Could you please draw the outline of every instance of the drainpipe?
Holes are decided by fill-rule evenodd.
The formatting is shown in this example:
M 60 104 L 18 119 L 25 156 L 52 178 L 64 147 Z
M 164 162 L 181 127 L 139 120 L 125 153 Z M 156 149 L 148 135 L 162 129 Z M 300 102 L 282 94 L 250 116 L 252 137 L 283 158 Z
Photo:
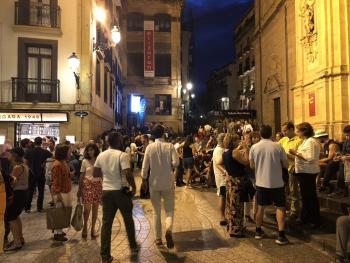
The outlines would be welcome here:
M 285 3 L 285 47 L 286 65 L 286 83 L 287 101 L 287 121 L 290 121 L 290 106 L 289 97 L 290 93 L 289 78 L 289 65 L 288 46 L 288 34 L 287 30 L 288 26 L 287 12 L 287 7 Z
M 261 37 L 261 0 L 259 0 L 259 21 L 258 25 L 259 29 L 258 33 L 259 35 L 259 52 L 260 56 L 259 60 L 260 70 L 259 68 L 260 80 L 260 109 L 261 123 L 263 123 L 263 91 L 262 74 L 262 54 Z

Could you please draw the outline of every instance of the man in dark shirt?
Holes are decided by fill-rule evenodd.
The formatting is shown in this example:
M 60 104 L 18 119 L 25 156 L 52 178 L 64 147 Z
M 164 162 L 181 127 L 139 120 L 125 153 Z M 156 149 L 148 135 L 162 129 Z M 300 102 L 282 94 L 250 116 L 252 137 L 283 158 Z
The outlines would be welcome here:
M 34 191 L 37 186 L 38 191 L 37 208 L 38 212 L 43 212 L 43 206 L 45 183 L 45 165 L 46 159 L 50 158 L 53 155 L 49 151 L 44 149 L 41 147 L 42 143 L 42 137 L 37 137 L 34 141 L 34 148 L 28 150 L 25 155 L 25 159 L 30 171 L 29 180 L 28 198 L 26 203 L 25 210 L 26 213 L 30 213 L 31 207 Z

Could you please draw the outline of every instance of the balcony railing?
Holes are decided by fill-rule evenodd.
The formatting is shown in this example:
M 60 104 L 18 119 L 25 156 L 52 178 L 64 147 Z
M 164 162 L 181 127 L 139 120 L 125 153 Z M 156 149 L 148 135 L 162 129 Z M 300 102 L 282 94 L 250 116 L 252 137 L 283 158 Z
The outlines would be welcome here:
M 15 24 L 18 25 L 37 26 L 42 27 L 57 28 L 61 28 L 61 11 L 59 6 L 44 4 L 40 2 L 33 2 L 26 4 L 19 4 L 19 2 L 15 2 Z
M 60 100 L 60 84 L 59 80 L 44 79 L 24 78 L 12 78 L 12 102 L 46 102 L 58 103 Z

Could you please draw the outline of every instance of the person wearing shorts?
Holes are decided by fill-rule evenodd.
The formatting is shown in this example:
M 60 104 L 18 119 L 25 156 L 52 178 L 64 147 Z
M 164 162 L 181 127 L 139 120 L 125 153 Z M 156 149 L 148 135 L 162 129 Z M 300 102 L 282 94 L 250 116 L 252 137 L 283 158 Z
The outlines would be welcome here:
M 284 182 L 282 176 L 282 168 L 288 168 L 288 159 L 286 154 L 281 145 L 276 143 L 271 140 L 272 134 L 272 128 L 266 124 L 261 126 L 260 133 L 262 140 L 252 146 L 249 153 L 250 167 L 255 170 L 256 186 L 256 197 L 258 205 L 258 210 L 256 216 L 256 230 L 255 239 L 262 239 L 264 235 L 263 229 L 261 229 L 265 207 L 269 205 L 273 205 L 277 207 L 277 211 L 276 216 L 278 225 L 279 235 L 275 242 L 279 245 L 287 245 L 289 242 L 284 233 L 285 223 L 285 201 Z

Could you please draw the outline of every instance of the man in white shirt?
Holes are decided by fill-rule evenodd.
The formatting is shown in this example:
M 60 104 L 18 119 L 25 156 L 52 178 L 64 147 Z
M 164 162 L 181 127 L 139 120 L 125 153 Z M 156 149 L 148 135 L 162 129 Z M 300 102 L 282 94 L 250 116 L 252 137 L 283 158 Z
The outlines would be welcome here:
M 223 142 L 225 135 L 224 133 L 220 133 L 217 138 L 217 145 L 214 150 L 213 153 L 213 167 L 215 178 L 216 185 L 218 190 L 218 194 L 220 197 L 220 206 L 221 218 L 220 225 L 226 225 L 225 213 L 226 189 L 225 173 L 225 169 L 223 165 L 223 159 L 222 157 L 224 152 L 223 143 Z
M 250 165 L 252 169 L 255 169 L 256 185 L 256 197 L 258 205 L 258 210 L 256 216 L 256 231 L 255 238 L 259 239 L 263 238 L 264 233 L 261 228 L 264 212 L 264 207 L 266 206 L 273 205 L 277 207 L 277 211 L 276 216 L 278 225 L 279 235 L 275 242 L 280 245 L 284 245 L 288 244 L 288 240 L 285 236 L 284 232 L 285 224 L 285 201 L 284 182 L 282 178 L 282 168 L 288 168 L 288 159 L 286 154 L 281 146 L 271 140 L 272 134 L 272 128 L 267 125 L 261 125 L 260 134 L 262 138 L 260 142 L 252 146 L 249 155 Z
M 135 236 L 135 228 L 132 213 L 133 205 L 131 197 L 135 194 L 136 188 L 135 182 L 130 170 L 130 159 L 128 154 L 122 152 L 123 148 L 123 139 L 120 133 L 113 132 L 108 135 L 108 143 L 110 147 L 109 149 L 103 152 L 98 156 L 94 165 L 93 177 L 103 177 L 103 192 L 102 196 L 103 214 L 101 234 L 101 252 L 102 262 L 112 262 L 113 258 L 111 255 L 111 234 L 114 217 L 119 208 L 123 217 L 127 233 L 130 248 L 133 253 L 137 253 L 138 249 Z M 129 192 L 127 182 L 133 189 Z
M 170 143 L 163 142 L 164 127 L 160 125 L 156 125 L 153 129 L 153 135 L 156 139 L 154 143 L 148 146 L 145 153 L 141 172 L 144 184 L 142 185 L 147 185 L 145 182 L 149 175 L 149 184 L 151 201 L 154 211 L 154 224 L 156 240 L 156 245 L 161 246 L 162 244 L 161 206 L 161 199 L 163 199 L 166 216 L 166 234 L 165 236 L 168 248 L 173 248 L 174 244 L 172 236 L 173 221 L 175 202 L 174 179 L 174 174 L 173 169 L 179 165 L 179 158 L 174 146 Z M 148 173 L 150 168 L 150 176 Z

